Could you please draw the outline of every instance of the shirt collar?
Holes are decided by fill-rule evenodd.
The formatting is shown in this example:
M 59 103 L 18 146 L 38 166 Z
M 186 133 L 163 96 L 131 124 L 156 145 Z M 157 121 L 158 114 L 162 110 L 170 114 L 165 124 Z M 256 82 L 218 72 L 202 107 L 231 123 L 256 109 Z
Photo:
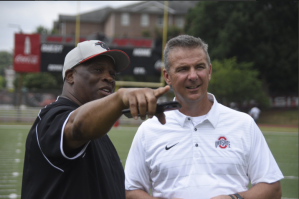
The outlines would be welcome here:
M 207 118 L 206 119 L 212 124 L 215 129 L 216 127 L 218 122 L 219 116 L 219 105 L 214 95 L 210 93 L 208 93 L 208 99 L 213 102 L 213 104 L 211 108 L 207 114 Z M 173 111 L 174 115 L 175 118 L 182 128 L 183 127 L 187 121 L 189 116 L 187 116 L 182 113 L 178 110 L 174 110 L 176 111 Z M 174 100 L 172 101 L 175 101 L 175 97 Z
M 210 93 L 208 93 L 208 99 L 213 102 L 213 104 L 210 110 L 207 115 L 207 118 L 213 126 L 215 128 L 216 128 L 219 118 L 220 114 L 219 109 L 219 105 L 214 95 Z

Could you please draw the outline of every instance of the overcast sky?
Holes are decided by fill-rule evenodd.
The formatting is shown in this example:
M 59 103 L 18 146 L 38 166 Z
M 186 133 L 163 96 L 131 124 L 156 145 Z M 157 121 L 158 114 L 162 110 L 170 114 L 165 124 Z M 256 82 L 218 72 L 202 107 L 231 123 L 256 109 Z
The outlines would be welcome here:
M 47 28 L 52 29 L 54 21 L 58 20 L 59 14 L 73 15 L 77 14 L 78 1 L 0 1 L 0 51 L 12 51 L 14 47 L 14 33 L 20 32 L 18 27 L 20 27 L 24 33 L 30 34 L 34 32 L 37 26 L 42 25 Z M 136 1 L 80 1 L 80 13 L 88 12 L 90 11 L 99 9 L 108 6 L 115 8 L 131 4 L 136 3 Z M 14 25 L 8 25 L 10 24 L 16 24 Z

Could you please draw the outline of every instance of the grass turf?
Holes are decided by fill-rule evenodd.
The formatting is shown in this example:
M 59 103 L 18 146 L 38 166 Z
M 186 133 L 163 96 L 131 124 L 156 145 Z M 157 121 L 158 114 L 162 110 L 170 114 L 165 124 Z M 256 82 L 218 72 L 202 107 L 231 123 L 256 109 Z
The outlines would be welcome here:
M 0 125 L 0 198 L 19 198 L 21 193 L 22 171 L 24 158 L 25 142 L 30 126 L 26 125 L 22 126 L 18 125 Z M 298 198 L 298 129 L 290 128 L 261 127 L 268 144 L 277 162 L 285 177 L 281 182 L 283 194 L 283 198 Z M 138 127 L 120 127 L 118 128 L 112 128 L 108 134 L 115 146 L 118 152 L 123 165 L 125 165 L 125 163 L 130 146 L 136 131 Z
M 298 126 L 298 109 L 292 110 L 287 110 L 273 109 L 271 110 L 262 110 L 259 118 L 258 123 L 265 124 L 283 125 L 287 125 Z

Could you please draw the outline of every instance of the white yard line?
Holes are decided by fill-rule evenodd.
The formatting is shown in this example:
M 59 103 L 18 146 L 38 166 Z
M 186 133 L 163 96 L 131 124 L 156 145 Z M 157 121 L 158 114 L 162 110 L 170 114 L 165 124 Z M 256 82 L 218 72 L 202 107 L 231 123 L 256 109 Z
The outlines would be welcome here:
M 299 199 L 297 198 L 288 198 L 283 197 L 283 198 L 280 199 Z
M 284 176 L 284 179 L 287 179 L 298 180 L 298 176 Z
M 31 129 L 29 128 L 33 125 L 0 125 L 0 128 L 9 129 L 22 129 L 26 128 Z
M 295 131 L 293 132 L 294 131 L 284 132 L 270 131 L 262 131 L 262 133 L 276 134 L 297 134 L 299 133 Z

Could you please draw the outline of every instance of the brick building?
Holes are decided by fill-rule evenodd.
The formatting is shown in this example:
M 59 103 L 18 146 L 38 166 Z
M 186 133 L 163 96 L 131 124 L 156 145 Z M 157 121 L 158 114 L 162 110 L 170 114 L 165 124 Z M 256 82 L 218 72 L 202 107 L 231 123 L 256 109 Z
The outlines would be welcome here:
M 147 1 L 133 4 L 115 9 L 108 7 L 81 14 L 80 17 L 80 35 L 85 37 L 97 34 L 104 35 L 109 38 L 139 38 L 143 37 L 145 32 L 151 37 L 155 38 L 155 30 L 162 30 L 163 26 L 164 2 L 156 1 Z M 184 25 L 184 17 L 188 10 L 197 4 L 193 1 L 169 1 L 168 8 L 168 25 L 177 27 L 183 29 Z M 54 22 L 55 28 L 59 30 L 60 35 L 75 35 L 76 19 L 76 15 L 59 15 L 59 20 Z

